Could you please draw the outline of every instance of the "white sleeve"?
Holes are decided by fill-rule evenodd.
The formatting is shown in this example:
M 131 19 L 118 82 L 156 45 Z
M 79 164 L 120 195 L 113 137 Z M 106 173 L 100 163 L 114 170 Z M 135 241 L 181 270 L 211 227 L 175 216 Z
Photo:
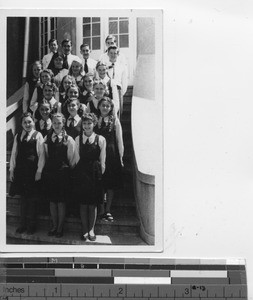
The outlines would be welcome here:
M 47 64 L 46 55 L 44 55 L 42 59 L 42 63 L 43 69 L 46 69 L 48 65 Z
M 46 160 L 48 156 L 48 146 L 46 142 L 47 142 L 47 136 L 45 136 L 43 144 L 44 147 L 45 159 Z
M 91 104 L 87 103 L 86 113 L 90 113 L 90 105 Z
M 61 113 L 62 111 L 62 104 L 59 102 L 57 102 L 57 112 Z
M 22 105 L 23 109 L 23 113 L 27 111 L 28 109 L 29 93 L 29 86 L 28 82 L 26 82 L 24 88 L 24 92 Z
M 34 113 L 36 109 L 35 110 L 36 105 L 35 105 L 37 101 L 38 96 L 38 92 L 37 88 L 35 88 L 31 99 L 30 106 L 30 108 Z
M 87 106 L 85 104 L 81 103 L 80 106 L 83 111 L 83 113 L 87 113 Z
M 70 136 L 68 136 L 68 141 L 67 139 L 68 145 L 67 154 L 69 163 L 71 168 L 73 168 L 76 164 L 79 159 L 79 156 L 77 152 L 76 145 L 74 139 Z
M 37 141 L 36 146 L 38 157 L 38 165 L 37 172 L 41 173 L 44 167 L 45 163 L 45 157 L 44 140 L 42 134 L 39 132 L 38 131 L 36 138 Z
M 122 88 L 122 96 L 124 96 L 125 92 L 126 94 L 128 84 L 127 71 L 126 67 L 122 65 L 123 70 L 121 78 Z
M 78 135 L 75 139 L 75 143 L 76 151 L 75 156 L 76 154 L 76 165 L 80 159 L 79 152 L 80 137 Z
M 104 137 L 103 136 L 99 136 L 99 145 L 101 150 L 100 153 L 100 160 L 102 172 L 102 175 L 105 171 L 106 165 L 105 166 L 106 154 L 106 141 Z
M 10 169 L 9 167 L 10 173 L 12 170 L 13 172 L 16 166 L 16 159 L 18 151 L 17 146 L 17 134 L 14 138 L 14 141 L 11 154 L 10 163 Z
M 120 122 L 118 118 L 116 118 L 115 123 L 116 137 L 116 141 L 118 146 L 120 158 L 122 159 L 124 154 L 124 147 L 123 140 L 122 127 Z

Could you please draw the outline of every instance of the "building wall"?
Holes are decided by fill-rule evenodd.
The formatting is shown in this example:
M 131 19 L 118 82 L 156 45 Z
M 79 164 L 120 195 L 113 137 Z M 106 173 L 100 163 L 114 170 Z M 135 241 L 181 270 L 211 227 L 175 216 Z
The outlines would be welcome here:
M 137 56 L 140 54 L 155 54 L 155 18 L 147 17 L 138 17 L 137 20 Z
M 25 21 L 25 17 L 8 17 L 7 20 L 7 61 L 6 59 L 7 65 L 7 93 L 6 98 L 10 97 L 15 91 L 21 87 L 22 83 L 23 62 L 24 50 L 24 43 Z
M 155 18 L 147 17 L 143 18 L 137 17 L 137 60 L 135 72 L 134 89 L 134 96 L 147 99 L 155 100 L 155 91 L 154 84 L 152 88 L 149 87 L 150 82 L 155 82 Z
M 78 48 L 78 44 L 76 48 L 76 18 L 65 18 L 62 17 L 57 19 L 57 39 L 59 43 L 59 44 L 65 39 L 70 39 L 72 42 L 72 54 L 76 54 L 76 49 Z

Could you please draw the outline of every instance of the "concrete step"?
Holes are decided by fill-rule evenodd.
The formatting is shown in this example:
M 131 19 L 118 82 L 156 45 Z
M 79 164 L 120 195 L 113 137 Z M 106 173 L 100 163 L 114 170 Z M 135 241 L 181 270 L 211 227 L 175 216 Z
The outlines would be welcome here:
M 96 234 L 97 238 L 96 241 L 92 242 L 88 240 L 84 242 L 80 238 L 80 234 L 76 232 L 64 232 L 63 238 L 59 238 L 51 237 L 47 236 L 47 229 L 40 229 L 36 231 L 33 235 L 27 235 L 26 233 L 20 234 L 15 234 L 16 228 L 14 225 L 7 225 L 7 244 L 37 244 L 51 245 L 55 244 L 68 245 L 102 245 L 109 246 L 113 245 L 126 246 L 144 246 L 148 245 L 138 236 L 140 235 L 123 233 L 119 235 L 114 233 L 108 234 Z
M 49 244 L 81 244 L 85 243 L 80 240 L 81 222 L 79 217 L 66 217 L 64 228 L 64 237 L 59 239 L 47 236 L 47 232 L 50 228 L 50 219 L 49 215 L 39 215 L 37 218 L 37 233 L 31 236 L 26 234 L 16 234 L 15 231 L 19 223 L 19 196 L 7 199 L 7 234 L 9 243 L 24 243 Z M 85 242 L 89 244 L 120 245 L 144 245 L 145 243 L 139 238 L 139 221 L 136 216 L 136 212 L 134 206 L 123 206 L 125 207 L 117 206 L 112 207 L 112 213 L 114 217 L 114 222 L 109 222 L 98 219 L 96 223 L 95 230 L 98 239 L 94 242 Z
M 117 215 L 116 213 L 112 211 L 112 214 L 114 218 L 114 222 L 109 222 L 102 220 L 98 220 L 95 226 L 95 230 L 97 234 L 101 235 L 110 234 L 118 234 L 118 235 L 126 233 L 127 234 L 134 234 L 138 235 L 139 231 L 139 222 L 136 217 L 132 216 L 129 213 L 126 218 L 126 214 L 121 216 Z M 64 224 L 64 231 L 68 232 L 77 233 L 81 233 L 81 223 L 80 218 L 76 217 L 67 217 Z M 37 225 L 36 223 L 38 229 L 45 229 L 47 232 L 51 227 L 51 223 L 50 216 L 43 216 L 41 215 L 37 217 Z M 9 212 L 7 214 L 7 224 L 12 225 L 18 227 L 19 223 L 19 215 Z
M 129 226 L 131 228 L 124 228 L 130 232 L 138 230 L 139 224 L 136 214 L 135 203 L 130 199 L 122 192 L 121 199 L 117 196 L 120 194 L 115 193 L 114 201 L 112 205 L 111 211 L 115 221 L 111 223 L 103 220 L 97 220 L 97 225 L 106 225 L 108 226 L 100 230 L 109 230 L 109 228 L 121 225 L 127 227 Z M 20 196 L 16 196 L 12 197 L 7 196 L 7 214 L 10 218 L 14 218 L 13 221 L 20 216 Z M 38 200 L 38 205 L 37 210 L 39 214 L 38 217 L 43 223 L 49 216 L 49 202 L 43 202 L 43 199 Z M 67 215 L 67 219 L 69 224 L 73 223 L 73 228 L 75 228 L 77 223 L 80 223 L 79 212 L 79 205 L 74 203 L 74 209 L 70 212 L 75 214 L 75 216 L 69 214 L 69 206 L 67 205 L 66 211 Z M 73 202 L 71 202 L 71 208 L 73 208 Z

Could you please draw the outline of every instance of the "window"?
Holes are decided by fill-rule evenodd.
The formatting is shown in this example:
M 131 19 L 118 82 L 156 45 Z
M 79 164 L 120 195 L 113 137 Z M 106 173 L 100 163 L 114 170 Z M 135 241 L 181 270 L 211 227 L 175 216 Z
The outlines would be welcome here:
M 110 17 L 109 20 L 109 34 L 111 34 L 115 36 L 117 40 L 117 44 L 119 47 L 120 48 L 125 48 L 129 47 L 129 18 L 125 17 Z
M 100 44 L 101 32 L 101 24 L 100 17 L 94 17 L 90 18 L 83 18 L 83 42 L 84 44 L 88 44 L 91 50 L 99 50 L 101 46 Z
M 41 31 L 40 38 L 40 49 L 41 59 L 46 53 L 47 55 L 48 50 L 47 46 L 48 42 L 48 18 L 46 17 L 41 17 L 40 27 Z
M 48 53 L 48 41 L 53 38 L 57 39 L 57 18 L 53 17 L 41 17 L 40 20 L 40 56 L 41 58 L 46 54 Z
M 57 18 L 53 17 L 50 17 L 50 31 L 51 35 L 50 39 L 57 39 Z

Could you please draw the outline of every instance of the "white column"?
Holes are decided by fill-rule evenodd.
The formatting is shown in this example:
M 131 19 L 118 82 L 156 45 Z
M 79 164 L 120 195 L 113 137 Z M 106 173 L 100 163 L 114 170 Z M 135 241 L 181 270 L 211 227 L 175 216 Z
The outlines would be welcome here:
M 131 14 L 129 18 L 129 46 L 130 50 L 129 65 L 129 85 L 132 85 L 133 83 L 134 71 L 135 71 L 137 56 L 137 27 L 136 16 L 133 14 Z
M 76 20 L 76 55 L 80 57 L 81 59 L 82 57 L 82 55 L 80 53 L 80 46 L 83 42 L 83 18 L 81 17 L 77 17 Z
M 23 67 L 23 78 L 27 77 L 26 76 L 27 71 L 28 55 L 29 39 L 29 32 L 30 22 L 30 18 L 28 17 L 26 17 L 25 24 L 25 33 L 24 46 L 24 50 Z
M 48 45 L 48 42 L 51 38 L 51 19 L 52 18 L 48 17 L 47 28 L 48 35 L 48 39 L 47 43 Z

